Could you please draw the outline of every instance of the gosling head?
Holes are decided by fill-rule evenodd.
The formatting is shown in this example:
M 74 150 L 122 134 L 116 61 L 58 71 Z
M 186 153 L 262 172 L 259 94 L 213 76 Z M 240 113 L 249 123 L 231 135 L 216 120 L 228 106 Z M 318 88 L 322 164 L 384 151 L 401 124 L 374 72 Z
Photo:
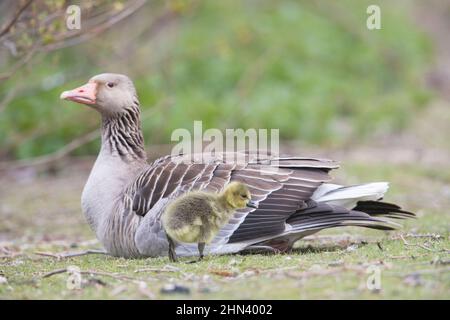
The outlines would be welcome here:
M 229 205 L 235 209 L 241 209 L 246 207 L 257 208 L 257 203 L 251 200 L 251 195 L 246 185 L 240 182 L 232 182 L 228 184 L 223 192 L 223 196 L 225 197 L 226 201 Z
M 93 77 L 84 85 L 69 91 L 65 91 L 61 94 L 60 98 L 89 106 L 100 112 L 102 115 L 111 116 L 126 112 L 129 107 L 137 103 L 137 96 L 135 88 L 132 81 L 126 75 L 108 73 L 104 73 Z

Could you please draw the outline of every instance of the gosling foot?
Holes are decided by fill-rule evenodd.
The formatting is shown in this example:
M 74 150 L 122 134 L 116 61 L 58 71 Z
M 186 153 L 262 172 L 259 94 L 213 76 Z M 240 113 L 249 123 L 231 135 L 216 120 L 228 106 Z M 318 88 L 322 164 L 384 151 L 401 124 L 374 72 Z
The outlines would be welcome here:
M 199 259 L 197 260 L 189 261 L 188 264 L 196 263 L 202 260 L 203 260 L 204 256 L 204 252 L 205 244 L 204 242 L 200 242 L 199 244 L 198 242 Z

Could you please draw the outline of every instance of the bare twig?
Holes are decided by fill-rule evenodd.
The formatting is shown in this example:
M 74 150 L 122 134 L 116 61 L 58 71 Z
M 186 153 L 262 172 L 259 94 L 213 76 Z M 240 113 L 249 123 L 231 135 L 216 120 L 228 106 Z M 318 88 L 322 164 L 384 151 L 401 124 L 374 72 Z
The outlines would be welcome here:
M 60 253 L 40 252 L 38 251 L 34 253 L 37 255 L 55 258 L 59 260 L 62 259 L 75 257 L 87 255 L 92 254 L 103 254 L 103 255 L 107 254 L 107 252 L 103 250 L 96 250 L 90 249 L 85 251 L 77 252 Z
M 41 277 L 43 278 L 47 278 L 57 274 L 59 274 L 67 272 L 67 269 L 65 268 L 61 269 L 57 269 L 50 272 L 46 273 Z
M 412 244 L 406 241 L 406 240 L 403 235 L 400 235 L 400 237 L 403 242 L 405 246 L 410 246 L 410 247 L 414 246 L 419 247 L 428 251 L 435 252 L 437 251 L 435 250 L 434 250 L 422 244 Z
M 62 148 L 53 153 L 31 159 L 19 160 L 8 166 L 9 169 L 32 166 L 37 166 L 45 164 L 59 160 L 67 155 L 76 149 L 85 144 L 92 141 L 98 137 L 100 133 L 100 129 L 97 129 L 74 140 Z M 0 164 L 0 170 L 3 169 L 4 164 Z
M 106 22 L 99 22 L 90 28 L 83 28 L 83 30 L 79 32 L 73 32 L 63 33 L 57 41 L 43 46 L 40 39 L 36 40 L 27 50 L 28 53 L 23 57 L 7 71 L 1 74 L 0 75 L 0 81 L 6 80 L 13 76 L 19 69 L 29 62 L 36 52 L 48 52 L 71 46 L 77 45 L 97 36 L 137 11 L 146 3 L 146 0 L 136 0 L 116 14 L 112 15 L 108 12 L 107 14 L 102 14 L 100 19 L 96 17 L 90 19 L 95 20 L 101 20 Z M 32 2 L 34 0 L 28 0 L 18 11 L 10 22 L 5 25 L 0 32 L 0 38 L 7 34 L 17 21 L 20 16 Z M 64 14 L 63 10 L 50 15 L 44 22 L 45 25 Z
M 98 254 L 105 255 L 109 254 L 107 252 L 103 250 L 98 250 L 90 249 L 88 250 L 87 250 L 79 252 L 65 253 L 59 254 L 61 258 L 68 258 L 81 256 L 93 254 Z
M 106 256 L 107 252 L 103 250 L 96 250 L 90 249 L 85 251 L 77 252 L 60 253 L 40 252 L 35 252 L 36 255 L 38 255 L 55 258 L 59 260 L 62 259 L 75 257 L 87 255 L 92 254 L 102 254 Z
M 114 273 L 110 273 L 106 272 L 89 270 L 90 271 L 80 271 L 80 274 L 89 275 L 106 276 L 114 279 L 121 280 L 131 281 L 137 284 L 144 282 L 140 280 L 132 277 L 127 276 Z M 41 278 L 47 278 L 52 276 L 55 275 L 63 273 L 68 272 L 68 268 L 65 268 L 61 269 L 57 269 L 42 275 Z
M 80 271 L 79 274 L 90 276 L 99 276 L 108 277 L 117 280 L 128 281 L 137 285 L 139 292 L 146 297 L 150 299 L 155 299 L 155 295 L 152 291 L 148 289 L 147 283 L 143 281 L 136 278 L 131 277 L 115 273 L 111 273 L 102 271 L 96 271 L 91 270 L 87 271 Z M 49 278 L 51 276 L 64 273 L 69 272 L 69 268 L 65 268 L 61 269 L 57 269 L 46 273 L 41 276 L 41 279 Z M 115 295 L 127 289 L 121 286 L 120 291 L 116 289 L 113 295 Z
M 444 238 L 439 234 L 429 234 L 431 233 L 423 234 L 418 234 L 408 233 L 403 237 L 407 238 L 411 237 L 412 238 L 431 238 L 436 240 Z
M 130 5 L 126 8 L 122 10 L 117 14 L 107 18 L 105 23 L 98 25 L 93 28 L 89 29 L 87 33 L 85 29 L 82 34 L 75 34 L 75 38 L 73 34 L 71 34 L 67 37 L 62 38 L 60 42 L 53 43 L 43 47 L 42 50 L 46 52 L 64 48 L 71 46 L 77 45 L 88 40 L 93 38 L 107 30 L 111 27 L 129 16 L 134 13 L 143 6 L 146 2 L 146 0 L 137 0 Z
M 21 15 L 33 1 L 34 0 L 28 0 L 24 5 L 19 8 L 11 20 L 5 26 L 1 28 L 0 34 L 0 38 L 7 34 L 17 21 Z
M 29 159 L 7 162 L 0 163 L 0 170 L 7 170 L 44 165 L 60 160 L 68 155 L 73 151 L 82 146 L 96 139 L 100 134 L 100 129 L 96 129 L 82 136 L 77 138 L 71 142 L 60 149 L 52 153 L 45 155 Z M 142 120 L 144 120 L 162 107 L 168 105 L 166 104 L 171 103 L 169 99 L 164 99 L 154 107 L 142 113 Z

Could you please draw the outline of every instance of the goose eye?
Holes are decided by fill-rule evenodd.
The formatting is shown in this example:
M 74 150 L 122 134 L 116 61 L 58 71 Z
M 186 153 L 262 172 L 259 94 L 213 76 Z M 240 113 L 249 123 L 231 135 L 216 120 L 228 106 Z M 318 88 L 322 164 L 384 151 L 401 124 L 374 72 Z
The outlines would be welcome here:
M 248 197 L 246 196 L 248 195 L 244 194 L 240 196 L 245 199 Z
M 107 85 L 109 88 L 112 88 L 116 85 L 114 83 L 110 82 L 108 82 Z

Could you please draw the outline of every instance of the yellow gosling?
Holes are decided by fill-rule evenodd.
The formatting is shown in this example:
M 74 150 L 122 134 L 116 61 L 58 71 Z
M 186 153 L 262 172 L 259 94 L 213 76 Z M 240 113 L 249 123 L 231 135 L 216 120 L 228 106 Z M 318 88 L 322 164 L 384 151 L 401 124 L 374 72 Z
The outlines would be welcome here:
M 175 250 L 175 245 L 180 242 L 189 243 L 197 243 L 199 252 L 199 260 L 203 259 L 203 253 L 205 245 L 211 242 L 219 231 L 231 218 L 237 209 L 248 207 L 257 208 L 256 203 L 251 200 L 251 195 L 246 185 L 239 182 L 230 182 L 221 193 L 193 192 L 188 193 L 176 199 L 168 205 L 162 216 L 162 221 L 169 243 L 169 257 L 170 261 L 177 261 Z

